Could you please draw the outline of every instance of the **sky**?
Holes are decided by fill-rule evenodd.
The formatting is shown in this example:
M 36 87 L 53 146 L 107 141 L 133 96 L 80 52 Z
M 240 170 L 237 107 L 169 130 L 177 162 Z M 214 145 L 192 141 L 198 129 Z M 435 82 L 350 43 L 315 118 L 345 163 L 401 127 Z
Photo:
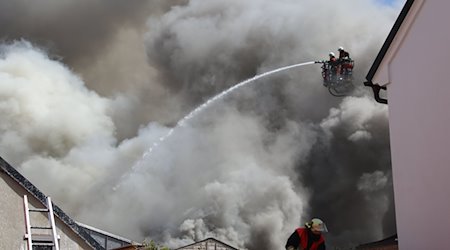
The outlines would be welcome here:
M 398 1 L 392 0 L 377 0 L 381 3 L 387 5 L 392 5 L 397 4 Z
M 241 1 L 159 0 L 151 1 L 137 0 L 124 2 L 118 0 L 0 1 L 0 115 L 0 154 L 75 220 L 138 241 L 150 239 L 174 248 L 210 237 L 214 237 L 240 249 L 280 249 L 294 230 L 313 217 L 324 219 L 330 232 L 326 234 L 327 245 L 344 248 L 388 237 L 395 233 L 395 210 L 393 199 L 387 106 L 374 102 L 371 90 L 361 86 L 365 76 L 405 1 L 340 0 L 338 6 L 326 0 Z M 209 105 L 181 126 L 176 123 L 210 98 L 251 77 L 287 65 L 325 59 L 330 51 L 336 51 L 339 46 L 346 48 L 355 61 L 354 82 L 356 89 L 350 97 L 332 97 L 322 85 L 319 65 L 308 65 L 266 77 L 238 89 Z

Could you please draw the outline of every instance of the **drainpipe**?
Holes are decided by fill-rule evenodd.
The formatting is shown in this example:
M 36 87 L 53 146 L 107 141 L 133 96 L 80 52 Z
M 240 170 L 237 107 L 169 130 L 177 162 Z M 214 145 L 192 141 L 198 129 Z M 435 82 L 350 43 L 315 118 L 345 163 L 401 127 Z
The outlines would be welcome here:
M 365 84 L 364 85 L 368 87 L 371 87 L 373 91 L 375 100 L 380 103 L 384 104 L 388 104 L 388 100 L 383 98 L 381 98 L 379 94 L 381 89 L 386 90 L 386 86 L 381 86 L 377 84 L 373 84 L 372 81 L 367 81 L 363 83 Z

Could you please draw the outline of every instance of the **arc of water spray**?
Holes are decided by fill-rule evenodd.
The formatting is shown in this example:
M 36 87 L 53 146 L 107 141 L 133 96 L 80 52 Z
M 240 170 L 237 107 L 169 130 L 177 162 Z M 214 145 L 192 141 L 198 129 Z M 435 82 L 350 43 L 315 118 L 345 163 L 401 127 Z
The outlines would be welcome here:
M 162 142 L 172 135 L 175 129 L 179 127 L 183 127 L 187 121 L 191 119 L 212 103 L 222 98 L 230 93 L 235 90 L 243 86 L 256 80 L 270 75 L 279 72 L 298 67 L 313 64 L 316 62 L 312 61 L 310 62 L 300 63 L 287 66 L 275 69 L 255 76 L 239 83 L 222 92 L 211 98 L 201 105 L 192 111 L 187 115 L 177 122 L 175 126 L 169 130 L 167 134 L 159 138 L 158 142 L 154 142 L 152 146 L 145 152 L 141 158 L 132 168 L 133 173 L 142 161 L 144 159 Z

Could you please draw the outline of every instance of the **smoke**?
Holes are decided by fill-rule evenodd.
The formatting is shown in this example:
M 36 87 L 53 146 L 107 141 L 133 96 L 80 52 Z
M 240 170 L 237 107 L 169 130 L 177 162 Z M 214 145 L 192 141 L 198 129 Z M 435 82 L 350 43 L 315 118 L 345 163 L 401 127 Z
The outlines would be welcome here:
M 310 213 L 326 219 L 329 230 L 337 233 L 330 234 L 328 238 L 337 245 L 349 245 L 381 239 L 395 233 L 395 223 L 385 222 L 384 218 L 394 209 L 393 202 L 391 169 L 387 114 L 387 106 L 376 104 L 373 100 L 366 98 L 349 97 L 344 99 L 338 108 L 331 108 L 329 115 L 319 124 L 322 132 L 305 164 L 301 164 L 296 168 L 301 172 L 299 182 L 303 183 L 313 189 L 317 195 L 311 196 Z M 385 228 L 383 223 L 389 223 L 389 227 Z M 393 221 L 394 217 L 390 217 L 387 221 Z
M 176 8 L 157 19 L 150 19 L 149 24 L 151 32 L 147 35 L 147 48 L 150 64 L 157 69 L 160 80 L 174 91 L 181 94 L 194 105 L 203 102 L 205 97 L 219 92 L 242 79 L 278 66 L 282 66 L 298 62 L 299 60 L 308 61 L 322 59 L 327 56 L 329 50 L 334 50 L 340 44 L 351 51 L 353 58 L 359 62 L 358 67 L 363 68 L 370 66 L 371 61 L 367 59 L 369 55 L 376 53 L 380 43 L 378 39 L 372 39 L 378 32 L 385 33 L 392 21 L 386 16 L 397 14 L 391 10 L 380 11 L 380 7 L 368 1 L 346 1 L 333 5 L 325 1 L 284 1 L 280 3 L 271 3 L 266 1 L 255 0 L 251 1 L 209 1 L 207 5 L 201 1 L 191 1 L 185 6 Z M 301 108 L 312 104 L 319 91 L 319 84 L 309 81 L 313 79 L 318 82 L 317 72 L 303 73 L 295 78 L 300 82 L 284 84 L 279 91 L 296 89 L 291 99 L 297 100 L 296 106 Z M 272 84 L 261 89 L 270 88 L 266 91 L 276 92 L 279 86 Z M 325 107 L 318 116 L 322 117 L 329 111 Z M 366 72 L 357 71 L 359 77 Z M 308 83 L 302 83 L 302 79 L 309 79 Z M 374 18 L 379 22 L 367 22 Z M 321 109 L 321 105 L 315 109 Z
M 0 36 L 4 39 L 14 39 L 23 38 L 41 44 L 60 56 L 66 63 L 87 62 L 95 55 L 101 54 L 106 49 L 116 33 L 126 27 L 142 28 L 142 24 L 150 13 L 155 14 L 162 13 L 176 1 L 143 1 L 139 0 L 126 2 L 115 0 L 108 1 L 66 0 L 55 2 L 50 0 L 28 1 L 24 0 L 10 1 L 1 0 L 0 5 L 0 24 L 3 28 L 0 32 Z
M 2 112 L 5 118 L 13 122 L 4 122 L 2 135 L 30 147 L 18 155 L 26 154 L 31 151 L 54 157 L 60 157 L 66 154 L 75 146 L 90 140 L 101 140 L 108 138 L 109 143 L 113 143 L 112 137 L 114 132 L 114 127 L 110 118 L 106 114 L 108 106 L 108 100 L 85 88 L 81 79 L 75 75 L 63 65 L 49 60 L 42 52 L 33 49 L 29 43 L 24 42 L 2 47 L 1 73 L 2 81 Z
M 336 5 L 324 0 L 285 1 L 277 2 L 261 0 L 239 1 L 134 1 L 126 5 L 116 2 L 64 1 L 54 5 L 47 1 L 30 5 L 24 1 L 0 2 L 2 30 L 0 36 L 7 41 L 23 37 L 32 42 L 5 42 L 0 49 L 0 115 L 0 148 L 2 155 L 76 220 L 137 240 L 148 237 L 175 248 L 211 236 L 242 249 L 276 249 L 283 247 L 290 232 L 312 217 L 321 217 L 331 231 L 327 236 L 328 246 L 348 246 L 380 239 L 395 233 L 395 225 L 390 162 L 387 108 L 374 102 L 365 89 L 358 89 L 354 96 L 342 99 L 330 96 L 322 85 L 319 67 L 307 66 L 262 79 L 250 87 L 242 88 L 210 106 L 185 126 L 175 129 L 174 133 L 143 159 L 143 153 L 168 132 L 176 121 L 212 96 L 249 77 L 281 66 L 325 58 L 329 51 L 344 45 L 356 61 L 355 84 L 360 84 L 398 13 L 401 1 L 388 5 L 373 1 L 342 0 Z
M 274 3 L 266 1 L 210 1 L 206 4 L 200 1 L 190 1 L 186 6 L 175 8 L 159 19 L 149 19 L 150 31 L 147 37 L 147 50 L 150 64 L 158 70 L 159 79 L 174 92 L 185 97 L 186 102 L 194 106 L 242 79 L 257 73 L 264 72 L 277 66 L 286 65 L 296 62 L 301 58 L 305 61 L 318 59 L 328 54 L 328 50 L 342 45 L 350 51 L 357 64 L 354 81 L 361 83 L 381 43 L 376 37 L 384 38 L 397 13 L 393 8 L 368 1 L 342 1 L 334 6 L 326 1 L 286 1 Z M 393 206 L 388 204 L 392 201 L 392 187 L 388 185 L 374 196 L 362 195 L 368 190 L 358 190 L 359 177 L 377 170 L 390 177 L 389 145 L 386 109 L 371 102 L 365 97 L 356 100 L 350 99 L 340 104 L 340 99 L 330 98 L 321 85 L 319 70 L 288 72 L 282 76 L 262 80 L 256 88 L 242 90 L 231 98 L 238 106 L 239 111 L 245 114 L 258 114 L 269 133 L 276 133 L 284 128 L 289 121 L 304 122 L 308 120 L 318 133 L 310 142 L 313 146 L 310 154 L 306 154 L 306 159 L 298 157 L 293 167 L 300 175 L 296 186 L 305 186 L 312 191 L 307 213 L 302 214 L 303 221 L 313 215 L 323 217 L 336 232 L 329 237 L 332 244 L 349 245 L 379 239 L 395 232 L 395 227 L 383 229 L 381 216 L 392 213 Z M 259 245 L 256 240 L 245 246 L 251 249 L 272 246 L 270 240 Z M 267 232 L 256 238 L 270 237 L 271 233 Z M 361 152 L 360 158 L 354 156 L 355 149 Z M 271 136 L 266 136 L 265 143 L 271 143 Z M 360 96 L 364 96 L 364 90 L 357 90 Z M 372 220 L 367 219 L 368 214 L 374 215 Z M 283 245 L 278 238 L 275 245 Z M 343 200 L 341 193 L 347 194 Z
M 134 136 L 141 125 L 153 120 L 157 120 L 164 123 L 169 123 L 175 121 L 179 112 L 179 103 L 171 99 L 177 98 L 167 94 L 165 89 L 153 79 L 154 71 L 146 62 L 145 50 L 143 42 L 143 35 L 146 30 L 146 21 L 149 16 L 157 17 L 166 11 L 172 6 L 186 2 L 179 0 L 155 0 L 151 1 L 139 0 L 130 1 L 110 0 L 91 1 L 87 0 L 65 0 L 56 2 L 51 0 L 28 1 L 24 0 L 11 1 L 5 0 L 0 0 L 0 40 L 9 43 L 15 40 L 26 39 L 49 53 L 50 57 L 69 65 L 71 69 L 82 75 L 86 86 L 100 95 L 114 99 L 115 107 L 118 111 L 111 114 L 117 129 L 117 135 L 119 140 Z M 154 107 L 164 105 L 165 111 Z
M 131 226 L 128 230 L 159 237 L 171 246 L 190 243 L 194 240 L 201 240 L 205 237 L 213 237 L 232 243 L 241 248 L 250 247 L 247 238 L 259 238 L 253 227 L 263 227 L 277 228 L 271 234 L 274 239 L 284 238 L 283 234 L 291 230 L 297 223 L 290 218 L 300 218 L 304 205 L 302 199 L 306 194 L 294 186 L 287 173 L 294 174 L 290 168 L 299 151 L 306 155 L 310 149 L 308 143 L 314 135 L 309 126 L 291 122 L 288 128 L 273 136 L 273 142 L 269 144 L 262 141 L 270 132 L 262 126 L 257 117 L 244 116 L 231 106 L 219 107 L 216 114 L 198 121 L 199 125 L 180 128 L 164 142 L 164 146 L 157 147 L 141 164 L 116 190 L 111 205 L 129 213 L 130 207 L 142 206 L 140 216 L 135 218 L 128 216 L 118 220 L 116 209 L 105 215 L 121 222 L 122 227 Z M 275 248 L 279 242 L 270 240 L 271 248 Z M 298 148 L 288 148 L 287 145 L 297 145 Z

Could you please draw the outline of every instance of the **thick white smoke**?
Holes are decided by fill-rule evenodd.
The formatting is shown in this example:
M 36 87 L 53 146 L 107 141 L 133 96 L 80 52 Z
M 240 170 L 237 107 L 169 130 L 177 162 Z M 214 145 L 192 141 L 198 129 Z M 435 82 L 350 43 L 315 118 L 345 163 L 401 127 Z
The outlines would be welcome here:
M 150 235 L 160 235 L 165 242 L 171 246 L 190 243 L 194 240 L 200 240 L 210 236 L 232 243 L 241 248 L 245 248 L 249 238 L 256 237 L 254 228 L 271 228 L 273 238 L 268 241 L 273 248 L 282 243 L 285 234 L 298 224 L 304 207 L 302 197 L 306 198 L 299 187 L 295 187 L 290 177 L 293 173 L 292 167 L 295 162 L 299 148 L 303 154 L 307 154 L 311 147 L 309 143 L 314 137 L 314 132 L 307 126 L 291 122 L 286 130 L 274 135 L 270 144 L 264 142 L 270 132 L 262 126 L 257 117 L 243 116 L 235 108 L 218 108 L 216 115 L 209 113 L 209 117 L 195 126 L 181 127 L 160 146 L 156 148 L 126 180 L 115 191 L 112 206 L 129 213 L 130 205 L 139 201 L 139 206 L 143 206 L 139 217 L 128 216 L 124 215 L 122 225 L 130 226 L 129 230 L 141 230 Z M 111 218 L 117 218 L 117 210 L 111 210 Z M 288 147 L 295 144 L 298 148 Z
M 111 232 L 139 240 L 147 237 L 174 247 L 212 236 L 241 249 L 280 249 L 291 232 L 311 216 L 320 216 L 327 222 L 331 232 L 328 238 L 331 245 L 349 245 L 379 239 L 392 231 L 383 227 L 385 213 L 392 210 L 387 130 L 387 109 L 364 96 L 341 99 L 332 98 L 321 85 L 319 68 L 301 69 L 263 80 L 249 88 L 244 88 L 208 108 L 162 143 L 148 157 L 141 158 L 144 152 L 170 130 L 168 122 L 172 123 L 213 95 L 244 79 L 277 67 L 324 58 L 330 50 L 342 45 L 349 49 L 357 63 L 355 84 L 360 83 L 398 12 L 399 6 L 387 7 L 374 1 L 342 0 L 338 4 L 323 0 L 251 1 L 206 1 L 191 0 L 169 9 L 159 17 L 149 16 L 145 46 L 149 64 L 133 67 L 134 59 L 143 64 L 144 48 L 126 53 L 128 43 L 120 41 L 128 37 L 135 43 L 142 35 L 121 27 L 108 47 L 75 62 L 79 75 L 59 61 L 53 60 L 43 51 L 24 41 L 2 45 L 0 60 L 0 126 L 0 146 L 1 154 L 75 219 Z M 358 149 L 361 157 L 355 157 L 350 153 Z M 351 205 L 340 201 L 345 201 L 356 199 Z M 76 56 L 75 49 L 68 54 Z
M 97 163 L 99 154 L 107 154 L 108 147 L 114 147 L 115 141 L 114 135 L 115 131 L 111 117 L 107 114 L 110 105 L 110 101 L 85 88 L 83 81 L 65 66 L 58 62 L 49 59 L 44 52 L 34 48 L 28 42 L 18 42 L 10 45 L 3 45 L 1 49 L 0 70 L 0 92 L 2 97 L 0 101 L 0 113 L 3 118 L 1 122 L 1 138 L 0 145 L 1 151 L 11 163 L 18 165 L 27 173 L 31 180 L 35 180 L 42 185 L 44 190 L 52 190 L 56 187 L 61 187 L 62 191 L 58 196 L 62 200 L 71 204 L 74 199 L 82 199 L 86 192 L 95 183 L 97 178 L 104 178 L 107 165 L 101 165 Z M 97 152 L 96 157 L 90 152 Z
M 298 223 L 303 209 L 299 191 L 288 177 L 298 149 L 294 150 L 287 145 L 302 146 L 305 155 L 311 146 L 307 144 L 311 139 L 306 126 L 291 122 L 284 132 L 273 135 L 273 142 L 269 144 L 263 142 L 268 132 L 260 123 L 257 117 L 242 116 L 235 108 L 219 108 L 220 113 L 202 121 L 198 128 L 182 128 L 143 162 L 138 173 L 131 173 L 114 193 L 111 188 L 118 182 L 118 178 L 124 171 L 121 167 L 130 168 L 149 145 L 169 130 L 156 124 L 151 124 L 140 131 L 138 137 L 115 145 L 114 128 L 107 111 L 112 102 L 86 89 L 82 81 L 59 62 L 48 59 L 43 52 L 34 48 L 28 43 L 23 42 L 3 47 L 3 57 L 1 63 L 2 114 L 9 118 L 2 121 L 4 139 L 1 146 L 11 162 L 20 166 L 30 179 L 60 202 L 86 220 L 104 224 L 105 229 L 114 225 L 123 225 L 123 233 L 138 237 L 157 235 L 159 229 L 169 244 L 199 240 L 208 235 L 245 247 L 246 239 L 252 236 L 252 227 L 270 223 L 263 218 L 271 218 L 280 235 L 274 234 L 274 239 L 281 239 L 285 233 Z M 193 219 L 201 227 L 187 230 L 189 223 Z M 29 145 L 26 149 L 11 146 L 16 145 Z M 111 197 L 98 200 L 103 194 Z M 194 238 L 189 237 L 194 229 L 196 233 Z M 271 197 L 270 202 L 262 202 Z M 105 217 L 98 219 L 99 213 Z M 279 221 L 280 216 L 286 219 Z

